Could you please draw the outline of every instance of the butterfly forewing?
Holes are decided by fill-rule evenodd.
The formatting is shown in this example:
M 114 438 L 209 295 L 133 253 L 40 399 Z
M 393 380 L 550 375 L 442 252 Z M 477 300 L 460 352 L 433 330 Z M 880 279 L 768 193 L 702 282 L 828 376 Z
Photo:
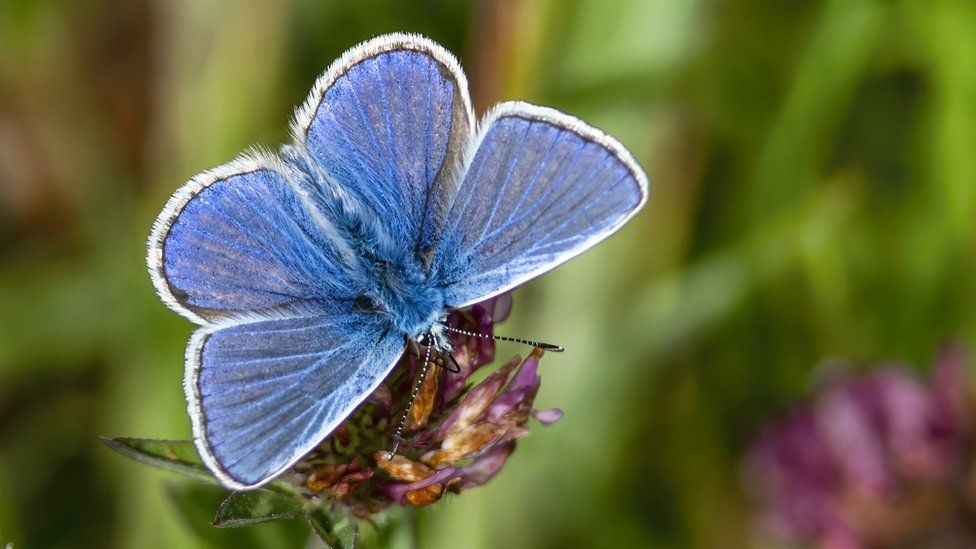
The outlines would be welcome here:
M 176 193 L 158 219 L 149 243 L 149 269 L 157 290 L 170 307 L 199 324 L 252 311 L 297 307 L 310 303 L 329 310 L 337 303 L 352 300 L 349 266 L 342 260 L 339 245 L 327 237 L 299 195 L 287 182 L 272 158 L 246 157 L 197 176 Z
M 394 35 L 373 41 L 353 49 L 335 63 L 315 86 L 304 108 L 296 117 L 296 129 L 311 155 L 334 179 L 335 183 L 369 211 L 384 229 L 388 238 L 400 246 L 408 242 L 415 252 L 429 254 L 455 191 L 460 158 L 473 126 L 473 117 L 464 76 L 452 54 L 428 40 L 411 35 Z
M 497 106 L 482 124 L 462 182 L 452 205 L 435 258 L 434 276 L 445 289 L 447 303 L 456 307 L 472 304 L 512 288 L 555 267 L 582 252 L 613 233 L 645 203 L 648 191 L 646 177 L 626 150 L 616 140 L 574 118 L 554 110 L 521 103 L 508 103 Z

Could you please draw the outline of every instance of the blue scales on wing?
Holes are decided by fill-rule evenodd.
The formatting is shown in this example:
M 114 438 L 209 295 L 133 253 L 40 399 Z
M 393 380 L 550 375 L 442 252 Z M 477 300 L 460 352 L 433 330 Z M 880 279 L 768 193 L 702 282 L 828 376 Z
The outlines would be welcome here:
M 323 197 L 305 195 L 287 180 L 281 165 L 273 159 L 261 157 L 236 161 L 196 177 L 175 196 L 169 208 L 161 215 L 150 244 L 150 267 L 161 293 L 173 308 L 205 325 L 192 337 L 187 353 L 185 388 L 196 444 L 203 459 L 226 486 L 241 489 L 262 485 L 310 451 L 369 395 L 386 376 L 403 350 L 404 338 L 386 315 L 357 309 L 356 298 L 361 276 L 356 258 L 349 256 L 346 243 L 334 239 L 335 229 L 315 206 Z
M 452 307 L 464 306 L 506 291 L 553 268 L 579 254 L 613 233 L 645 203 L 648 191 L 646 177 L 626 150 L 610 136 L 556 110 L 520 103 L 507 103 L 497 106 L 483 122 L 476 140 L 477 146 L 451 208 L 434 261 L 433 276 L 445 290 L 445 301 Z
M 389 40 L 370 43 L 351 50 L 320 80 L 295 122 L 296 139 L 304 140 L 309 153 L 335 180 L 339 187 L 353 196 L 382 225 L 388 239 L 402 249 L 407 242 L 426 269 L 448 208 L 456 190 L 457 174 L 463 150 L 473 126 L 473 119 L 464 76 L 452 55 L 428 40 L 418 37 L 402 35 Z
M 391 370 L 403 350 L 403 336 L 380 316 L 360 313 L 337 315 L 328 314 L 265 320 L 233 325 L 212 331 L 205 329 L 195 335 L 188 348 L 186 389 L 199 450 L 210 467 L 226 485 L 237 488 L 247 488 L 260 485 L 294 463 L 318 444 L 372 392 Z
M 325 308 L 355 297 L 350 278 L 355 273 L 354 260 L 344 255 L 341 244 L 327 237 L 325 221 L 307 206 L 270 159 L 243 158 L 196 177 L 175 195 L 158 221 L 150 245 L 150 270 L 158 291 L 171 307 L 198 323 L 251 311 L 300 305 L 304 302 L 316 301 Z

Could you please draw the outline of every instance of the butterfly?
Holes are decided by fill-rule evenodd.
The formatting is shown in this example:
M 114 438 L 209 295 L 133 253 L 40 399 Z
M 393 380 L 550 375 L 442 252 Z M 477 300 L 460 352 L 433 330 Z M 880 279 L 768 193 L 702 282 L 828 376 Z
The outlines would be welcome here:
M 204 463 L 226 487 L 239 490 L 260 487 L 303 458 L 352 413 L 386 378 L 411 341 L 449 351 L 447 312 L 499 295 L 569 260 L 615 232 L 647 202 L 648 178 L 621 143 L 576 118 L 553 109 L 520 102 L 498 103 L 476 125 L 465 76 L 455 56 L 434 42 L 418 35 L 395 33 L 374 38 L 348 50 L 324 72 L 291 122 L 292 141 L 276 154 L 257 149 L 196 176 L 175 192 L 155 221 L 148 243 L 148 270 L 157 293 L 170 308 L 200 326 L 186 348 L 184 386 L 195 444 Z

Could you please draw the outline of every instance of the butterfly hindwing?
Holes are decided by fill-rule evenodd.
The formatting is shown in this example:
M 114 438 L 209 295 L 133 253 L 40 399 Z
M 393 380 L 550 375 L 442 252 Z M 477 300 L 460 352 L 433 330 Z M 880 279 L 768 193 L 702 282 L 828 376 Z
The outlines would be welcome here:
M 369 41 L 350 50 L 332 65 L 315 85 L 304 107 L 297 112 L 293 128 L 297 140 L 305 144 L 309 153 L 346 193 L 367 209 L 385 230 L 390 241 L 401 247 L 409 246 L 427 262 L 455 190 L 456 176 L 463 150 L 474 124 L 465 77 L 454 57 L 440 46 L 423 37 L 405 34 L 391 34 Z
M 396 363 L 404 347 L 403 336 L 377 315 L 350 311 L 343 314 L 326 314 L 274 319 L 265 319 L 200 329 L 188 346 L 185 388 L 197 448 L 204 460 L 226 486 L 237 489 L 253 488 L 267 482 L 311 450 L 374 391 Z
M 170 307 L 191 320 L 201 324 L 244 312 L 294 306 L 311 301 L 328 308 L 337 301 L 350 300 L 351 277 L 355 271 L 354 260 L 349 258 L 340 241 L 329 237 L 328 222 L 313 212 L 308 203 L 286 180 L 279 162 L 269 155 L 244 157 L 199 175 L 175 193 L 157 220 L 149 240 L 148 267 L 156 289 Z
M 553 268 L 588 249 L 617 230 L 645 203 L 649 191 L 646 176 L 623 146 L 609 136 L 579 120 L 552 109 L 521 103 L 502 103 L 486 116 L 476 136 L 465 174 L 448 217 L 435 258 L 434 271 L 437 281 L 445 287 L 447 304 L 458 308 L 506 291 Z

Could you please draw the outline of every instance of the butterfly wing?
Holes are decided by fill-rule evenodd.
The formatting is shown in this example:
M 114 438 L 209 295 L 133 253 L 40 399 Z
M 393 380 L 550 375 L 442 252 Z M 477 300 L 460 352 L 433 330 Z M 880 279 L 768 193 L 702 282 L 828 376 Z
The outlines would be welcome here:
M 460 308 L 506 291 L 553 268 L 584 251 L 615 232 L 646 203 L 649 190 L 647 178 L 628 151 L 613 138 L 579 120 L 555 110 L 517 102 L 499 104 L 482 122 L 467 161 L 464 177 L 442 231 L 441 241 L 435 256 L 433 274 L 445 290 L 447 304 Z
M 358 262 L 327 218 L 316 206 L 326 198 L 308 195 L 317 189 L 294 186 L 286 176 L 288 168 L 270 155 L 253 155 L 201 174 L 178 191 L 157 220 L 149 242 L 148 266 L 157 290 L 171 308 L 204 326 L 194 334 L 186 353 L 185 389 L 197 447 L 205 462 L 227 487 L 242 489 L 262 485 L 307 453 L 375 389 L 392 368 L 403 348 L 404 339 L 385 316 L 356 310 Z
M 312 303 L 328 309 L 352 300 L 356 265 L 340 239 L 329 237 L 335 231 L 303 192 L 292 187 L 283 175 L 285 168 L 273 156 L 257 154 L 243 157 L 197 176 L 176 192 L 157 219 L 148 243 L 148 267 L 154 286 L 165 303 L 177 312 L 199 324 L 252 311 L 286 308 Z
M 187 350 L 185 388 L 197 448 L 204 461 L 226 486 L 235 489 L 248 489 L 262 485 L 292 465 L 310 451 L 374 391 L 396 363 L 404 347 L 403 336 L 375 314 L 349 312 L 344 314 L 321 314 L 206 327 L 195 333 Z
M 366 42 L 350 50 L 336 61 L 317 82 L 304 105 L 296 114 L 292 129 L 297 142 L 304 143 L 310 154 L 335 180 L 338 185 L 372 213 L 371 217 L 381 223 L 392 243 L 411 246 L 427 267 L 448 207 L 454 195 L 460 159 L 474 124 L 465 77 L 454 57 L 440 46 L 423 37 L 405 34 L 390 34 Z

